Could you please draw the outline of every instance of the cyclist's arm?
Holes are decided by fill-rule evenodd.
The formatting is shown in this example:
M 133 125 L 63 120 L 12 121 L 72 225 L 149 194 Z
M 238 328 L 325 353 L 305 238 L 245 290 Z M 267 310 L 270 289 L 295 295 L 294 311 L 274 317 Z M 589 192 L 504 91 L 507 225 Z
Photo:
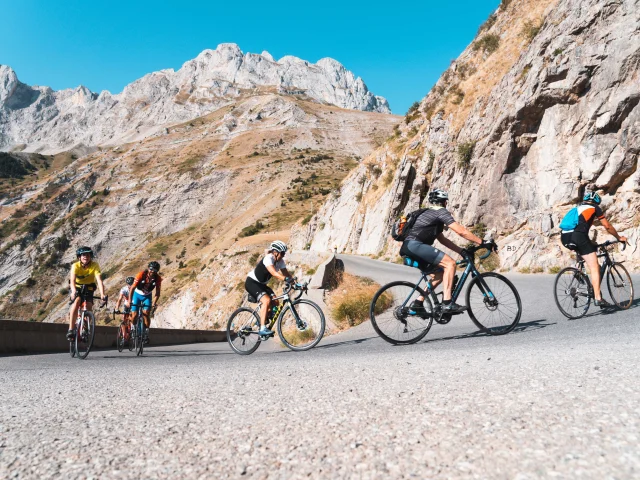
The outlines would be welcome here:
M 138 284 L 138 279 L 135 279 L 133 283 L 130 288 L 129 292 L 128 301 L 128 306 L 131 307 L 132 305 L 132 299 L 134 291 Z
M 72 268 L 70 275 L 70 293 L 72 298 L 76 298 L 75 297 L 77 293 L 76 288 L 76 274 L 74 269 Z
M 620 236 L 616 229 L 611 225 L 607 219 L 603 217 L 599 219 L 601 225 L 605 228 L 607 232 L 613 236 L 618 240 L 622 242 L 626 242 L 627 238 L 623 236 Z
M 155 296 L 153 304 L 154 307 L 156 307 L 161 293 L 161 286 L 162 285 L 158 284 L 155 289 Z
M 100 293 L 101 299 L 104 299 L 105 297 L 104 287 L 100 272 L 95 274 L 96 282 L 97 283 Z
M 120 293 L 120 294 L 117 301 L 115 307 L 115 309 L 117 312 L 120 308 L 121 303 L 124 298 L 124 294 L 122 293 Z
M 462 248 L 458 247 L 457 245 L 447 238 L 445 237 L 443 233 L 441 233 L 437 235 L 437 240 L 444 246 L 459 254 L 462 252 Z
M 450 223 L 449 228 L 457 234 L 467 240 L 479 245 L 483 243 L 482 239 L 477 236 L 468 230 L 463 226 L 457 222 L 455 222 L 451 224 Z
M 273 265 L 270 265 L 266 266 L 267 269 L 271 275 L 279 280 L 284 281 L 289 275 L 288 270 L 287 272 L 286 268 L 281 270 L 281 272 L 278 272 Z

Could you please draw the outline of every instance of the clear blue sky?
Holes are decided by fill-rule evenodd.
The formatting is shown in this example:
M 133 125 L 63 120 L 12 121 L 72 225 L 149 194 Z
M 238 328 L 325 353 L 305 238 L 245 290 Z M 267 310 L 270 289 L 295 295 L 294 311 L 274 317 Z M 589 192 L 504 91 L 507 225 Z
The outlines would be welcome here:
M 441 73 L 474 37 L 478 27 L 499 4 L 501 0 L 477 0 L 396 2 L 327 0 L 313 4 L 304 2 L 228 1 L 178 1 L 0 0 L 2 39 L 0 43 L 0 63 L 13 67 L 20 80 L 28 84 L 47 85 L 57 90 L 84 85 L 94 91 L 108 90 L 117 94 L 127 84 L 149 72 L 165 68 L 177 68 L 206 48 L 214 48 L 223 41 L 237 43 L 244 52 L 260 53 L 267 49 L 276 59 L 289 54 L 314 62 L 323 57 L 333 57 L 363 79 L 371 91 L 388 99 L 394 113 L 403 114 L 413 102 L 424 97 Z

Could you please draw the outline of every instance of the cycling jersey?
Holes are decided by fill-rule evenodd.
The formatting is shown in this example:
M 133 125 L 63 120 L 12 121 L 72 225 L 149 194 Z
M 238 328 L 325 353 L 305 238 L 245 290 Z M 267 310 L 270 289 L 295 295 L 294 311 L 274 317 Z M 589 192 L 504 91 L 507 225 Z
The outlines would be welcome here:
M 406 237 L 405 241 L 413 240 L 431 245 L 433 244 L 437 236 L 442 233 L 445 227 L 450 225 L 456 221 L 448 210 L 444 207 L 432 206 L 425 210 L 416 220 L 413 226 Z
M 254 270 L 251 271 L 247 276 L 260 283 L 265 284 L 272 278 L 272 274 L 268 271 L 267 267 L 272 266 L 275 268 L 276 272 L 280 272 L 281 270 L 286 269 L 286 265 L 283 259 L 276 262 L 273 254 L 269 252 L 264 258 L 259 261 Z
M 150 272 L 149 270 L 145 270 L 140 272 L 136 275 L 134 283 L 136 283 L 135 293 L 145 296 L 150 295 L 156 287 L 160 289 L 162 278 L 159 274 Z
M 604 219 L 605 217 L 602 210 L 599 206 L 585 203 L 576 207 L 578 211 L 578 223 L 574 229 L 574 230 L 563 231 L 567 233 L 572 231 L 587 234 L 593 223 L 596 218 L 600 220 Z
M 121 294 L 119 295 L 124 295 L 126 299 L 127 298 L 128 298 L 130 291 L 130 286 L 128 285 L 126 285 L 122 287 L 119 293 Z
M 81 262 L 77 261 L 72 265 L 71 272 L 75 274 L 75 282 L 77 286 L 96 284 L 96 275 L 101 275 L 101 271 L 98 263 L 92 260 L 86 267 L 82 266 Z

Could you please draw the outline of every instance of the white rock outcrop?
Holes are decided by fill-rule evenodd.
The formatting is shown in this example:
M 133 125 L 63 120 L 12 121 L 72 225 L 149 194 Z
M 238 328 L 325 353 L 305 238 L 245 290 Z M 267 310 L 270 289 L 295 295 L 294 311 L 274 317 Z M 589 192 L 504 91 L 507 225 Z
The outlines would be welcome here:
M 391 146 L 386 145 L 368 162 L 380 169 L 378 176 L 390 179 L 382 185 L 363 165 L 346 180 L 340 196 L 329 200 L 314 219 L 296 232 L 296 246 L 320 250 L 335 246 L 340 250 L 362 253 L 395 255 L 398 250 L 389 235 L 391 223 L 401 212 L 416 209 L 431 186 L 450 191 L 450 207 L 458 219 L 466 225 L 483 224 L 500 234 L 502 268 L 554 267 L 572 258 L 560 245 L 558 222 L 588 187 L 600 190 L 608 219 L 634 243 L 623 255 L 640 267 L 636 243 L 640 235 L 640 173 L 638 169 L 640 141 L 640 0 L 560 0 L 551 3 L 532 39 L 492 89 L 466 106 L 466 114 L 458 125 L 450 103 L 446 114 L 439 111 L 442 92 L 471 88 L 457 72 L 458 66 L 468 68 L 477 52 L 471 45 L 440 79 L 434 90 L 420 103 L 420 110 L 427 112 L 430 105 L 438 105 L 430 115 L 419 116 L 403 129 L 407 142 L 393 164 L 389 162 Z M 520 18 L 500 18 L 515 11 L 512 7 L 508 12 L 499 11 L 493 34 L 523 42 Z M 483 62 L 504 62 L 504 52 L 499 50 Z M 523 12 L 534 3 L 520 0 L 511 4 Z M 465 144 L 472 153 L 462 160 L 459 148 Z M 388 190 L 386 195 L 371 191 L 369 184 Z
M 169 69 L 151 73 L 128 85 L 118 95 L 105 91 L 97 94 L 82 86 L 54 92 L 50 87 L 29 86 L 19 81 L 15 72 L 7 65 L 0 65 L 0 151 L 16 148 L 31 152 L 54 153 L 82 144 L 89 146 L 110 145 L 137 140 L 162 130 L 166 125 L 184 122 L 213 111 L 230 102 L 245 90 L 273 87 L 281 93 L 303 94 L 318 101 L 349 109 L 390 113 L 387 101 L 383 98 L 372 94 L 362 80 L 333 59 L 325 58 L 314 64 L 292 56 L 286 56 L 276 62 L 267 51 L 261 54 L 243 53 L 236 44 L 221 44 L 214 50 L 205 50 L 194 59 L 187 62 L 177 71 Z

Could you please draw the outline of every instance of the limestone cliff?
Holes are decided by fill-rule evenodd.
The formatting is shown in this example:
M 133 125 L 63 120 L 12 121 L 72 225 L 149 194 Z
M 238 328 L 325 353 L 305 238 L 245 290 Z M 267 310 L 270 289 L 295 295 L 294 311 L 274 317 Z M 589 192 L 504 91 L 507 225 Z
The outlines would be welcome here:
M 402 212 L 417 208 L 430 187 L 444 188 L 450 191 L 452 211 L 461 223 L 494 230 L 501 247 L 501 268 L 543 269 L 564 263 L 571 257 L 559 246 L 557 225 L 562 216 L 588 187 L 600 190 L 608 219 L 631 239 L 632 245 L 623 256 L 640 266 L 637 251 L 640 234 L 640 173 L 637 168 L 640 135 L 640 0 L 515 0 L 504 3 L 484 24 L 473 42 L 447 70 L 427 96 L 409 110 L 401 129 L 346 179 L 340 193 L 329 200 L 309 223 L 295 231 L 296 244 L 316 250 L 331 249 L 394 257 L 398 246 L 389 238 L 390 224 Z
M 276 62 L 267 51 L 261 54 L 243 53 L 236 44 L 221 44 L 214 50 L 205 50 L 194 59 L 187 62 L 177 71 L 169 69 L 151 73 L 128 85 L 118 95 L 107 92 L 95 93 L 82 86 L 72 89 L 53 91 L 50 87 L 29 86 L 19 81 L 15 72 L 8 66 L 0 65 L 0 150 L 20 150 L 29 152 L 56 153 L 82 144 L 86 146 L 114 145 L 143 139 L 162 130 L 165 126 L 190 120 L 231 104 L 242 95 L 262 87 L 276 87 L 281 94 L 304 96 L 343 108 L 386 113 L 390 113 L 387 101 L 371 93 L 362 80 L 334 59 L 324 58 L 314 64 L 292 56 L 286 56 Z

